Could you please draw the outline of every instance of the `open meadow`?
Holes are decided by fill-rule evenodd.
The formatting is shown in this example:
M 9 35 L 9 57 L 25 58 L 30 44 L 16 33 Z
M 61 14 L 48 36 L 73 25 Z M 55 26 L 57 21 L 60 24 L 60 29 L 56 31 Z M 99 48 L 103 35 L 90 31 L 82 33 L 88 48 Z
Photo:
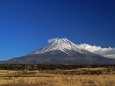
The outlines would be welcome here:
M 107 67 L 109 68 L 103 67 L 97 67 L 95 68 L 84 68 L 70 69 L 62 70 L 64 69 L 47 70 L 34 70 L 30 71 L 30 70 L 0 70 L 0 86 L 115 86 L 115 71 L 114 67 Z

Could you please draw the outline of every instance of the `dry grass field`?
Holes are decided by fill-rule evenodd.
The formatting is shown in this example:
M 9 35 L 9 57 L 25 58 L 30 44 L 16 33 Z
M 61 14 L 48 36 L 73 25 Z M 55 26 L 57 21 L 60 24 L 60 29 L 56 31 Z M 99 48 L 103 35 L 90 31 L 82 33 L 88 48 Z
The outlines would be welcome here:
M 110 69 L 104 68 L 78 68 L 80 69 L 64 70 L 59 69 L 55 70 L 50 70 L 36 71 L 38 70 L 32 71 L 18 71 L 4 70 L 0 70 L 0 86 L 115 86 L 115 69 L 111 68 Z

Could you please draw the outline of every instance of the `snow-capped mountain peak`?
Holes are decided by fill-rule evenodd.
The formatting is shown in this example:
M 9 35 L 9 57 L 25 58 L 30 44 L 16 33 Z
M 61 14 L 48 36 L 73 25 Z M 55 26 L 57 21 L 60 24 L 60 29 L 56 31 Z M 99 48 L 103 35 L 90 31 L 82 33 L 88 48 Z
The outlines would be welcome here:
M 70 54 L 66 51 L 70 50 L 73 50 L 79 52 L 79 53 L 83 53 L 79 48 L 79 46 L 78 46 L 72 42 L 67 39 L 68 38 L 64 38 L 58 39 L 60 38 L 54 38 L 56 39 L 51 39 L 49 40 L 49 44 L 45 47 L 43 47 L 43 48 L 32 53 L 30 54 L 38 54 L 47 52 L 51 51 L 58 50 L 65 52 L 66 54 Z
M 115 60 L 113 59 L 106 58 L 102 56 L 98 55 L 83 49 L 78 46 L 80 45 L 77 45 L 68 40 L 69 39 L 63 38 L 60 39 L 58 38 L 54 39 L 50 39 L 48 42 L 50 43 L 48 45 L 34 52 L 21 57 L 15 58 L 13 58 L 9 60 L 5 61 L 5 63 L 10 63 L 15 64 L 19 63 L 24 64 L 64 64 L 68 65 L 66 64 L 79 65 L 98 65 L 111 64 L 115 64 Z

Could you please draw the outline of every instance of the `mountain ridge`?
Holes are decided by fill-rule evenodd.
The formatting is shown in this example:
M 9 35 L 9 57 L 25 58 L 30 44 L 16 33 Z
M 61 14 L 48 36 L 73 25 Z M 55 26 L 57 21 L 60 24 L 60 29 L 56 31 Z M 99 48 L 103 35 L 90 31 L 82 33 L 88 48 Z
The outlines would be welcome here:
M 50 43 L 46 46 L 38 50 L 24 56 L 16 58 L 13 58 L 4 62 L 5 63 L 9 63 L 14 64 L 12 63 L 21 64 L 66 64 L 83 65 L 98 65 L 111 64 L 115 64 L 115 60 L 114 59 L 110 59 L 96 54 L 88 51 L 86 50 L 81 49 L 79 46 L 70 41 L 66 38 L 64 38 L 58 39 L 60 38 L 56 39 L 50 40 Z
M 60 50 L 66 53 L 65 51 L 68 50 L 75 50 L 81 53 L 80 48 L 79 50 L 79 46 L 76 45 L 70 41 L 66 38 L 60 38 L 62 39 L 57 38 L 56 39 L 52 39 L 54 40 L 52 41 L 46 46 L 40 49 L 39 50 L 32 53 L 30 54 L 36 54 L 43 53 L 55 50 Z

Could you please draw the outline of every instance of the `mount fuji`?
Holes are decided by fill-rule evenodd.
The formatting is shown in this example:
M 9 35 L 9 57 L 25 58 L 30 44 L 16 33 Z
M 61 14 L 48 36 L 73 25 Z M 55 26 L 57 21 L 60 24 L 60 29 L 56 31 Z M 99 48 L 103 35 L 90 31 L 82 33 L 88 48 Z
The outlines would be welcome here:
M 79 46 L 77 45 L 65 38 L 60 38 L 62 39 L 57 38 L 56 39 L 50 40 L 49 39 L 49 44 L 46 46 L 33 52 L 21 57 L 19 57 L 13 58 L 4 62 L 4 63 L 17 64 L 64 64 L 68 65 L 66 64 L 79 65 L 100 65 L 111 64 L 115 64 L 115 60 L 113 59 L 107 58 L 96 54 L 83 49 Z

